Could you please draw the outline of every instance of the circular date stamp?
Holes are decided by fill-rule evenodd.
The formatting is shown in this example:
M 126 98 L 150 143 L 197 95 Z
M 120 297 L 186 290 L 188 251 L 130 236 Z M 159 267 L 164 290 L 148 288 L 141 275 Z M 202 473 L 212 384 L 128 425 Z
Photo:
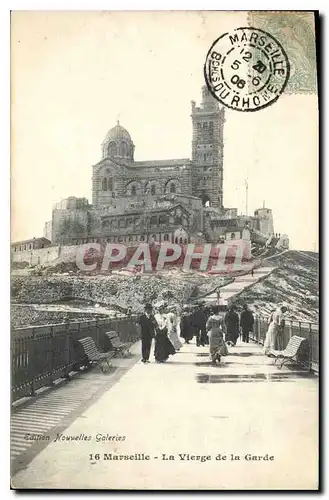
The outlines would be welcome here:
M 204 67 L 205 79 L 209 90 L 216 99 L 229 108 L 240 111 L 257 111 L 266 107 L 275 102 L 283 92 L 289 78 L 290 68 L 288 57 L 281 44 L 270 34 L 260 29 L 248 27 L 241 27 L 220 36 L 212 45 L 207 55 Z

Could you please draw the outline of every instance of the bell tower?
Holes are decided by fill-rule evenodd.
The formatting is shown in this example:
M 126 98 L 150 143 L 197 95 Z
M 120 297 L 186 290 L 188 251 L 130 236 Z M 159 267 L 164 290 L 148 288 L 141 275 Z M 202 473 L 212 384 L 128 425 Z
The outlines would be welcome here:
M 202 86 L 202 99 L 200 107 L 196 107 L 195 101 L 191 101 L 192 110 L 191 114 L 193 131 L 192 144 L 192 194 L 202 199 L 204 205 L 208 205 L 218 208 L 223 208 L 223 141 L 224 107 L 219 108 L 219 104 L 211 94 L 206 86 Z

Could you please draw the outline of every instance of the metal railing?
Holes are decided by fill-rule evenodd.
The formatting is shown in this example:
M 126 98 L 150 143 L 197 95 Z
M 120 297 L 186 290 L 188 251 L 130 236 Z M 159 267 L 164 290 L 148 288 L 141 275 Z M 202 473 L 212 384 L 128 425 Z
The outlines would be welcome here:
M 87 336 L 92 337 L 96 344 L 103 350 L 108 350 L 108 342 L 104 333 L 114 329 L 123 341 L 138 341 L 139 333 L 135 317 L 129 317 L 57 324 L 14 329 L 11 338 L 11 386 L 12 402 L 26 396 L 34 395 L 36 390 L 44 386 L 52 385 L 57 378 L 68 377 L 70 372 L 84 361 L 84 357 L 77 340 Z
M 318 323 L 309 323 L 301 321 L 291 320 L 286 320 L 283 331 L 278 336 L 277 340 L 278 344 L 275 348 L 280 349 L 284 349 L 287 345 L 291 336 L 296 335 L 305 338 L 307 342 L 303 342 L 298 361 L 302 365 L 308 369 L 319 373 L 319 328 Z M 265 340 L 266 334 L 269 326 L 267 317 L 259 316 L 255 317 L 254 329 L 250 337 L 255 341 L 263 345 Z

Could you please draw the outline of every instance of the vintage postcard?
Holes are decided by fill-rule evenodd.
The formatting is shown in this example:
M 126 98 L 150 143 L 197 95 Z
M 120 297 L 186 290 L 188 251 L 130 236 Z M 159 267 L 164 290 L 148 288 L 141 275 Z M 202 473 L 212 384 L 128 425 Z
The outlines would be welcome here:
M 13 11 L 11 19 L 11 487 L 15 489 L 180 490 L 319 490 L 319 407 L 318 166 L 317 13 L 305 11 L 110 11 Z

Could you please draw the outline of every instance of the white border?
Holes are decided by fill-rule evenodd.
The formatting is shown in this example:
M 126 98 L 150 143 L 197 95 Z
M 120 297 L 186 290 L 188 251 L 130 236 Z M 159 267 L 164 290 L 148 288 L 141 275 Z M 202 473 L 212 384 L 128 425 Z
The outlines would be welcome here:
M 14 491 L 9 491 L 9 416 L 10 402 L 4 396 L 9 393 L 10 353 L 9 330 L 9 250 L 10 230 L 9 222 L 10 204 L 9 186 L 10 176 L 10 86 L 9 79 L 10 57 L 10 10 L 306 10 L 319 9 L 323 17 L 328 11 L 328 1 L 313 2 L 276 0 L 276 2 L 231 0 L 228 5 L 215 0 L 191 0 L 187 2 L 183 0 L 167 1 L 158 0 L 157 2 L 118 0 L 107 1 L 101 0 L 81 0 L 77 1 L 65 0 L 52 0 L 14 1 L 2 0 L 0 8 L 0 43 L 2 76 L 0 80 L 0 87 L 1 111 L 0 115 L 1 125 L 0 157 L 2 178 L 0 183 L 1 217 L 1 234 L 2 238 L 1 253 L 1 262 L 3 266 L 3 273 L 0 280 L 1 286 L 2 339 L 1 348 L 1 393 L 5 406 L 1 414 L 2 421 L 1 444 L 2 454 L 1 468 L 1 492 L 4 498 L 13 495 Z M 324 144 L 326 143 L 325 122 L 327 106 L 321 110 L 323 131 L 322 136 L 323 145 L 322 166 L 324 186 L 323 196 L 324 200 L 323 207 L 324 215 L 323 228 L 327 227 L 328 213 L 328 204 L 326 200 L 326 195 L 329 191 L 328 180 L 329 176 L 324 174 L 328 167 L 324 153 Z M 326 315 L 323 324 L 322 342 L 326 341 L 325 349 L 326 359 L 328 359 L 328 324 Z M 325 59 L 324 53 L 328 53 L 328 41 L 324 31 L 324 19 L 321 27 L 323 31 L 322 50 L 324 63 Z M 325 98 L 327 66 L 322 74 L 322 93 Z M 323 300 L 322 307 L 323 311 L 329 310 L 327 297 Z M 325 380 L 328 370 L 326 361 L 321 359 L 325 369 L 322 375 Z M 327 420 L 328 416 L 327 398 L 322 407 Z M 323 455 L 324 483 L 327 467 L 324 453 Z M 327 276 L 327 267 L 323 258 L 325 268 L 322 272 L 322 278 Z M 323 243 L 327 247 L 328 233 L 323 238 Z M 305 498 L 309 496 L 301 493 L 293 496 Z M 221 497 L 233 497 L 220 491 Z M 88 498 L 94 498 L 95 494 L 89 493 Z M 280 494 L 281 500 L 289 496 Z M 47 493 L 43 493 L 37 497 L 43 497 Z M 238 493 L 234 497 L 240 497 L 243 495 Z M 65 498 L 68 494 L 60 494 Z M 321 442 L 325 445 L 323 436 Z M 325 102 L 320 102 L 323 107 Z M 323 422 L 325 428 L 327 422 Z M 201 493 L 198 497 L 204 497 Z

